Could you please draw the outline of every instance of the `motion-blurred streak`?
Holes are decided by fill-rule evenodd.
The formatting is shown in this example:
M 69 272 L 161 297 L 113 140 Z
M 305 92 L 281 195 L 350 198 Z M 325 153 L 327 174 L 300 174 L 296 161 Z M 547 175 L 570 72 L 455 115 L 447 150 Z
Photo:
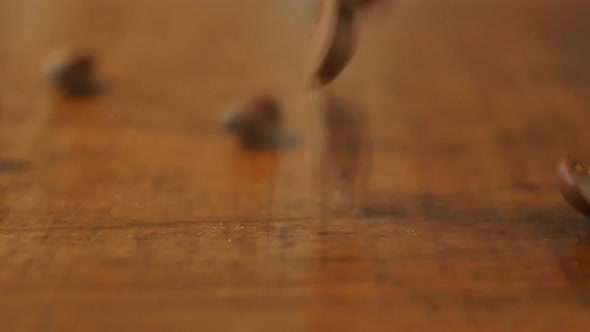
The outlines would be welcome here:
M 315 40 L 316 44 L 314 50 L 316 57 L 312 73 L 312 78 L 311 82 L 313 87 L 323 87 L 329 84 L 340 75 L 350 62 L 356 50 L 361 27 L 361 18 L 362 14 L 372 8 L 384 7 L 390 3 L 386 0 L 325 0 L 319 2 L 319 22 Z
M 321 87 L 326 85 L 333 81 L 346 67 L 353 55 L 356 45 L 358 30 L 356 19 L 356 11 L 339 0 L 327 0 L 322 2 L 322 6 L 320 14 L 320 20 L 316 40 L 317 45 L 315 49 L 318 54 L 317 66 L 313 69 L 312 85 L 316 87 Z

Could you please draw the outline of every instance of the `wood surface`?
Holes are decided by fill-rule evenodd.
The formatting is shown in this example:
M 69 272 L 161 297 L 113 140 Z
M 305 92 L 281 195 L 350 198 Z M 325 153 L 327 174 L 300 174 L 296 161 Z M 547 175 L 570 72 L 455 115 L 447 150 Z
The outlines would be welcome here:
M 172 1 L 58 0 L 34 1 L 0 0 L 0 331 L 588 331 L 590 325 L 590 222 L 564 203 L 556 184 L 556 163 L 564 154 L 590 162 L 590 1 L 398 0 L 362 14 L 357 49 L 345 71 L 323 90 L 309 89 L 309 67 L 318 19 L 315 0 L 180 0 Z M 279 151 L 243 152 L 221 127 L 220 114 L 229 103 L 259 92 L 274 93 L 284 107 L 286 129 L 298 143 Z M 74 100 L 59 97 L 45 79 L 42 69 L 48 55 L 62 45 L 94 48 L 110 90 L 103 96 Z

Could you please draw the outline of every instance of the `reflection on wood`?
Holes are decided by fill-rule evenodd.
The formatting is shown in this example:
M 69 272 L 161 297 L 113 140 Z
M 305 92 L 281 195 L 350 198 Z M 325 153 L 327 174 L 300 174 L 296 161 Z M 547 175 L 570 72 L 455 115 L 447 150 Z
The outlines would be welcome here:
M 275 194 L 276 177 L 281 157 L 280 152 L 272 150 L 248 151 L 238 150 L 232 157 L 228 159 L 228 163 L 231 185 L 231 197 L 227 208 L 232 214 L 232 218 L 236 220 L 257 220 L 262 221 L 270 219 L 272 214 L 273 202 Z
M 370 160 L 371 156 L 369 122 L 366 116 L 366 110 L 362 110 L 342 98 L 328 94 L 322 101 L 321 110 L 324 139 L 318 183 L 321 192 L 320 197 L 322 204 L 320 211 L 327 211 L 334 210 L 347 213 L 355 213 L 361 206 L 365 197 L 368 178 L 370 174 Z
M 564 274 L 569 281 L 574 292 L 585 304 L 590 304 L 590 233 L 585 233 L 580 235 L 577 242 L 569 247 L 564 249 L 563 252 L 558 255 L 560 265 Z
M 347 332 L 361 330 L 368 325 L 363 316 L 363 312 L 374 309 L 375 304 L 376 288 L 374 283 L 375 275 L 374 266 L 371 261 L 367 247 L 355 238 L 356 234 L 348 234 L 329 230 L 321 232 L 322 240 L 314 250 L 313 255 L 315 257 L 309 282 L 311 286 L 311 310 L 307 314 L 307 331 L 321 331 L 330 330 Z M 359 308 L 345 315 L 337 315 L 337 308 L 342 306 L 351 306 Z M 325 285 L 333 285 L 338 283 L 338 287 L 328 290 Z

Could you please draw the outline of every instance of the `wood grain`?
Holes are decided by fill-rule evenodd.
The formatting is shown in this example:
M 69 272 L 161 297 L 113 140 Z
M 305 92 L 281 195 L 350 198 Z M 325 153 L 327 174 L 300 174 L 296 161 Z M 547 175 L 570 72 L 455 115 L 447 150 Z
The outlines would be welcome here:
M 590 46 L 590 4 L 580 1 L 418 1 L 402 0 L 364 16 L 356 51 L 346 70 L 324 90 L 307 91 L 307 64 L 317 22 L 315 1 L 233 0 L 122 1 L 76 0 L 30 1 L 0 0 L 0 331 L 452 331 L 586 331 L 590 325 L 590 251 L 586 234 L 590 223 L 563 202 L 556 184 L 555 162 L 565 153 L 590 162 Z M 243 152 L 221 128 L 220 113 L 228 103 L 258 92 L 274 92 L 285 106 L 287 129 L 300 143 L 278 152 Z M 62 44 L 94 48 L 111 89 L 101 98 L 69 100 L 58 97 L 41 75 L 45 57 Z

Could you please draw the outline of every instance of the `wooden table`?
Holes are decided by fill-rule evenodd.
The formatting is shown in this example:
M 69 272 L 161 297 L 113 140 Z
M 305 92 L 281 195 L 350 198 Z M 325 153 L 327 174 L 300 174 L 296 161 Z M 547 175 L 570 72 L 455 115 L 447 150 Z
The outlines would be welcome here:
M 363 15 L 361 37 L 352 62 L 333 84 L 321 90 L 310 90 L 308 82 L 317 14 L 315 0 L 40 1 L 0 0 L 0 331 L 588 331 L 590 325 L 590 241 L 583 240 L 590 223 L 566 205 L 556 188 L 555 162 L 566 153 L 590 162 L 590 3 L 582 1 L 531 1 L 401 0 Z M 286 128 L 299 142 L 280 151 L 244 152 L 220 127 L 220 112 L 233 101 L 265 90 L 275 94 L 284 106 Z M 57 96 L 43 77 L 42 68 L 48 54 L 61 44 L 95 48 L 111 88 L 105 96 L 71 101 Z

